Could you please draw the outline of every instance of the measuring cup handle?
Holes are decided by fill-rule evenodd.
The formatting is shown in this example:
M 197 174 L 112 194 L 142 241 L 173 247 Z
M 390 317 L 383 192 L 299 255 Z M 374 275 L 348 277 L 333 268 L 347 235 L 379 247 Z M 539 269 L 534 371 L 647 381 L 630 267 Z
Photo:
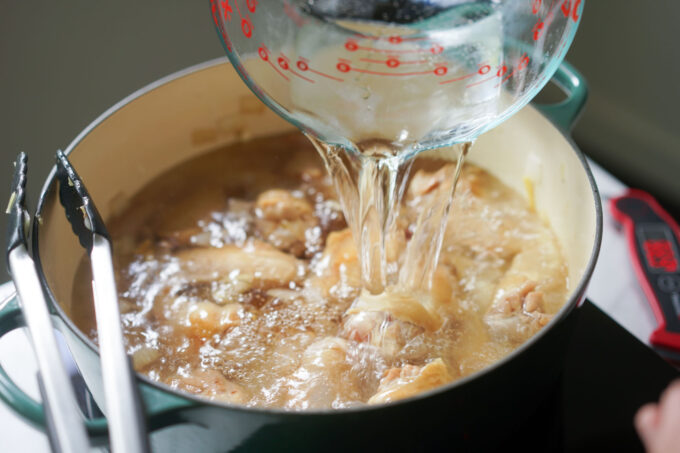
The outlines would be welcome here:
M 147 413 L 148 424 L 150 432 L 182 422 L 178 414 L 178 410 L 194 406 L 196 403 L 161 391 L 141 383 L 140 389 Z M 43 431 L 47 429 L 43 405 L 30 397 L 12 380 L 0 363 L 0 400 L 31 424 Z M 13 294 L 0 303 L 0 338 L 11 331 L 25 327 L 25 323 L 22 311 L 16 296 Z M 86 419 L 85 423 L 92 445 L 102 445 L 106 443 L 108 438 L 108 426 L 104 417 L 93 419 Z
M 570 131 L 581 113 L 587 99 L 588 93 L 587 85 L 584 78 L 572 65 L 565 61 L 563 61 L 556 71 L 551 80 L 556 85 L 566 94 L 566 99 L 560 102 L 553 104 L 534 104 L 534 106 L 552 121 L 556 125 L 560 128 L 566 131 Z

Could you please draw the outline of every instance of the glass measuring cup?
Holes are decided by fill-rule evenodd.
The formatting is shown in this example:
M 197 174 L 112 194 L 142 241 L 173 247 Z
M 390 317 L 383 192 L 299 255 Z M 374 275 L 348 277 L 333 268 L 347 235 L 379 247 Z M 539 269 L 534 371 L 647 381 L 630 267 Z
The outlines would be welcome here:
M 429 289 L 437 262 L 451 200 L 469 143 L 528 103 L 553 74 L 569 47 L 579 22 L 583 1 L 577 0 L 211 0 L 212 16 L 229 57 L 243 80 L 264 103 L 305 132 L 316 145 L 330 173 L 357 246 L 364 288 L 377 295 L 390 287 L 409 292 Z M 386 243 L 395 223 L 413 157 L 421 151 L 443 147 L 437 158 L 446 162 L 457 162 L 455 166 L 443 165 L 447 187 L 438 198 L 423 206 L 400 265 L 388 266 Z
M 211 0 L 212 17 L 230 59 L 243 79 L 261 100 L 283 117 L 322 142 L 355 151 L 359 142 L 381 140 L 409 156 L 425 150 L 473 140 L 482 133 L 498 124 L 528 103 L 550 78 L 565 55 L 578 26 L 584 1 L 578 0 L 392 0 Z

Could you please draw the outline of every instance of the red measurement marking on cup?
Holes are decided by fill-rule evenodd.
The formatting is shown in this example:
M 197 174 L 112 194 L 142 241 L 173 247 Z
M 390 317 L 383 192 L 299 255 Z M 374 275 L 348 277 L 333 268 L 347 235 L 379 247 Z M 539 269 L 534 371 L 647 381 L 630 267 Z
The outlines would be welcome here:
M 339 61 L 336 66 L 337 70 L 344 73 L 348 73 L 351 69 L 350 62 L 352 61 L 344 59 L 339 59 Z
M 286 80 L 289 81 L 288 77 L 271 61 L 269 49 L 262 43 L 258 49 L 258 54 L 262 60 L 266 62 L 280 75 Z
M 281 53 L 277 60 L 280 68 L 285 71 L 289 71 L 292 74 L 310 83 L 315 83 L 315 81 L 306 77 L 299 73 L 294 70 L 290 65 L 288 57 Z
M 517 71 L 518 70 L 514 69 L 498 83 L 493 87 L 496 88 L 497 88 L 503 84 L 513 76 Z
M 499 77 L 503 77 L 507 72 L 508 69 L 506 65 L 503 64 L 498 67 L 495 75 L 473 83 L 467 85 L 466 88 L 469 88 L 480 85 L 489 81 L 497 80 Z M 489 65 L 485 65 L 485 67 L 487 66 Z M 484 72 L 487 73 L 488 71 Z
M 572 11 L 572 20 L 576 22 L 580 19 L 579 7 L 581 2 L 581 0 L 575 0 L 574 5 Z
M 359 45 L 354 39 L 348 39 L 345 44 L 345 49 L 351 52 L 362 50 L 380 53 L 389 53 L 393 54 L 398 53 L 428 53 L 436 55 L 442 53 L 444 49 L 441 45 L 435 43 L 429 48 L 405 49 L 384 49 Z
M 450 83 L 464 80 L 472 77 L 476 75 L 484 75 L 491 71 L 491 66 L 487 64 L 483 64 L 479 66 L 477 71 L 466 75 L 451 79 L 440 82 L 438 83 L 442 84 L 446 84 Z
M 496 80 L 497 78 L 497 76 L 491 76 L 491 77 L 484 79 L 474 83 L 470 84 L 467 85 L 466 88 L 470 88 L 475 86 L 480 85 L 489 81 Z
M 532 30 L 533 35 L 533 39 L 534 41 L 538 41 L 542 35 L 545 28 L 545 23 L 542 21 L 538 21 L 534 26 Z
M 253 25 L 251 20 L 248 14 L 242 15 L 241 11 L 238 5 L 238 1 L 234 0 L 234 4 L 236 7 L 237 12 L 241 21 L 241 28 L 243 33 L 246 38 L 251 38 L 253 31 Z
M 530 62 L 530 59 L 525 52 L 519 59 L 516 65 L 509 71 L 510 68 L 505 64 L 497 66 L 495 74 L 467 85 L 466 88 L 470 88 L 476 86 L 492 81 L 496 81 L 498 82 L 493 88 L 497 88 L 509 80 L 514 75 L 522 71 L 527 68 Z M 487 64 L 482 64 L 476 72 L 458 78 L 440 82 L 440 84 L 448 83 L 463 80 L 471 77 L 475 75 L 483 75 L 488 74 L 491 70 L 491 65 Z
M 575 22 L 577 22 L 580 16 L 579 10 L 582 0 L 564 0 L 556 6 L 557 0 L 553 0 L 548 8 L 545 18 L 539 18 L 532 28 L 533 41 L 538 41 L 544 34 L 550 26 L 555 18 L 555 12 L 560 11 L 565 18 L 570 19 Z M 543 4 L 542 0 L 533 0 L 532 7 L 532 12 L 534 15 L 538 15 Z
M 439 84 L 446 84 L 459 81 L 464 80 L 471 77 L 475 75 L 477 73 L 473 73 L 463 76 L 439 82 Z
M 218 30 L 221 35 L 222 39 L 226 46 L 228 51 L 231 52 L 232 50 L 231 43 L 227 35 L 222 22 L 220 19 L 220 14 L 221 14 L 218 2 L 218 0 L 211 0 L 211 12 L 214 23 Z
M 229 3 L 229 0 L 224 0 L 220 1 L 221 5 L 222 13 L 224 17 L 227 21 L 231 21 L 231 16 L 233 13 L 233 11 Z
M 420 41 L 429 39 L 426 37 L 411 37 L 395 36 L 391 36 L 386 39 L 391 43 L 396 44 L 406 41 L 406 42 L 411 41 Z
M 420 41 L 427 40 L 427 37 L 405 37 L 397 35 L 389 36 L 388 37 L 382 36 L 374 36 L 359 34 L 358 33 L 353 36 L 358 39 L 368 39 L 376 41 L 382 40 L 383 41 L 387 41 L 393 44 L 399 44 L 403 42 L 416 41 Z
M 344 79 L 339 78 L 310 67 L 308 59 L 303 57 L 298 58 L 294 65 L 293 65 L 288 57 L 283 53 L 276 59 L 276 63 L 271 61 L 271 51 L 262 43 L 258 49 L 258 54 L 262 60 L 266 62 L 280 75 L 286 80 L 289 81 L 289 79 L 284 72 L 288 72 L 301 79 L 311 83 L 316 83 L 316 81 L 302 74 L 308 72 L 339 82 L 344 82 Z M 298 70 L 297 72 L 294 67 Z
M 579 12 L 579 8 L 582 0 L 564 0 L 561 7 L 561 10 L 565 18 L 571 18 L 574 22 L 578 21 L 580 16 Z
M 423 64 L 428 63 L 428 60 L 422 59 L 424 60 L 410 60 L 404 61 L 397 58 L 389 58 L 386 60 L 381 60 L 366 58 L 361 58 L 360 61 L 371 63 L 381 64 L 385 64 L 386 66 L 394 68 L 404 64 Z
M 404 76 L 427 75 L 433 74 L 437 76 L 445 75 L 448 71 L 447 67 L 443 65 L 438 65 L 436 68 L 425 71 L 403 72 L 390 72 L 374 71 L 360 68 L 352 67 L 350 60 L 344 59 L 340 59 L 335 68 L 340 72 L 347 73 L 351 71 L 373 75 L 386 76 Z M 390 67 L 395 68 L 399 66 L 398 60 L 394 59 L 387 65 Z
M 309 60 L 303 57 L 300 57 L 297 62 L 296 65 L 299 70 L 303 72 L 309 71 L 310 72 L 326 78 L 328 78 L 339 82 L 343 82 L 345 80 L 314 69 L 309 66 Z
M 542 35 L 545 28 L 545 22 L 540 18 L 533 27 L 532 30 L 533 40 L 538 41 Z M 539 12 L 542 5 L 542 0 L 533 0 L 531 5 L 532 9 L 532 14 L 537 15 Z
M 530 59 L 525 52 L 520 58 L 518 63 L 510 73 L 504 77 L 502 81 L 496 85 L 496 87 L 500 86 L 508 80 L 515 74 L 527 68 L 530 62 Z
M 218 13 L 219 15 L 219 9 L 216 0 L 212 0 L 210 1 L 211 11 L 211 15 L 215 24 L 215 25 L 219 27 L 220 23 L 219 22 L 219 18 Z

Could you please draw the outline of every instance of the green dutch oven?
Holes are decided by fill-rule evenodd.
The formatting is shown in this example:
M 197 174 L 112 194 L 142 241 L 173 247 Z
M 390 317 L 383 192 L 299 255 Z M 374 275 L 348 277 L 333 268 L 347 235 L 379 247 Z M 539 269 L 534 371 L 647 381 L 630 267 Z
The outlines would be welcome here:
M 260 451 L 264 449 L 292 449 L 313 450 L 439 448 L 475 449 L 498 446 L 509 438 L 552 391 L 561 372 L 563 354 L 599 250 L 602 225 L 600 199 L 587 163 L 567 134 L 586 100 L 586 86 L 573 67 L 564 62 L 552 79 L 568 96 L 561 104 L 527 106 L 503 124 L 480 137 L 468 159 L 492 172 L 508 185 L 523 194 L 525 177 L 534 182 L 536 209 L 548 219 L 559 240 L 569 267 L 570 295 L 563 308 L 545 328 L 505 358 L 483 370 L 440 388 L 394 403 L 350 409 L 295 412 L 276 409 L 249 408 L 209 401 L 137 375 L 155 451 Z M 97 118 L 65 150 L 87 185 L 104 218 L 109 218 L 149 181 L 182 162 L 232 142 L 284 132 L 293 128 L 259 102 L 226 61 L 221 59 L 190 68 L 160 80 L 130 95 Z M 72 298 L 76 268 L 84 256 L 58 202 L 54 169 L 43 187 L 32 228 L 33 252 L 56 327 L 62 332 L 76 362 L 97 403 L 106 414 L 97 348 L 71 321 L 80 304 Z M 14 411 L 39 428 L 46 429 L 42 404 L 28 397 L 0 367 L 0 398 Z M 25 325 L 18 301 L 11 297 L 0 306 L 0 336 Z M 94 444 L 107 442 L 106 419 L 87 419 L 87 427 Z

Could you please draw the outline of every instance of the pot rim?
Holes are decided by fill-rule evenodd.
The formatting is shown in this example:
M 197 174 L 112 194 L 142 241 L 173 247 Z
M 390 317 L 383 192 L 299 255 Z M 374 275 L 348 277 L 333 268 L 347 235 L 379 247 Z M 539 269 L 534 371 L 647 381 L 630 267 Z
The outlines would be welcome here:
M 377 411 L 435 397 L 440 394 L 462 386 L 505 365 L 533 346 L 557 324 L 566 318 L 585 296 L 585 290 L 593 273 L 601 246 L 603 223 L 603 215 L 600 195 L 589 165 L 584 155 L 575 144 L 572 138 L 560 129 L 561 134 L 577 157 L 586 173 L 592 193 L 596 211 L 596 228 L 593 246 L 584 272 L 580 280 L 571 292 L 567 301 L 546 326 L 503 358 L 476 372 L 455 381 L 401 400 L 379 404 L 336 409 L 314 409 L 298 411 L 280 408 L 250 407 L 211 400 L 186 392 L 175 389 L 163 383 L 152 380 L 140 373 L 135 372 L 136 378 L 145 384 L 156 389 L 201 405 L 208 405 L 232 410 L 265 415 L 282 415 L 300 417 L 307 417 L 323 415 L 328 416 L 370 411 Z M 41 190 L 32 225 L 32 244 L 33 256 L 41 284 L 61 321 L 90 349 L 98 355 L 98 348 L 73 322 L 65 313 L 51 291 L 45 276 L 40 258 L 39 236 L 40 218 L 50 189 L 55 182 L 56 164 L 49 173 Z M 118 102 L 101 114 L 76 136 L 64 151 L 68 156 L 81 141 L 103 122 L 123 107 L 171 81 L 229 62 L 225 56 L 190 66 L 163 77 L 135 91 Z

